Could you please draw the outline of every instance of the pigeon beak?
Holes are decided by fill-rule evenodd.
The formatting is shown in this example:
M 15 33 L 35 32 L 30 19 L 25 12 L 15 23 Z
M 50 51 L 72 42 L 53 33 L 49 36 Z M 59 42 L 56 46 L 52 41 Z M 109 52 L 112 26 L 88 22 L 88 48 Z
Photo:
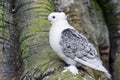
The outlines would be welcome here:
M 52 23 L 52 20 L 48 19 L 49 22 Z
M 50 22 L 51 24 L 51 20 L 47 20 Z
M 51 20 L 48 21 L 51 22 Z
M 51 22 L 51 18 L 50 20 L 48 16 L 48 21 Z

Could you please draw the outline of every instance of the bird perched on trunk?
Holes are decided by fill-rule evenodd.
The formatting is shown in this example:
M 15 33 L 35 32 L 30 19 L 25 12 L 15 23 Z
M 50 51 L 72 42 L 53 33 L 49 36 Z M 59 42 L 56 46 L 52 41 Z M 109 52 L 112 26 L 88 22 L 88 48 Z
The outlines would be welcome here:
M 111 78 L 111 76 L 107 70 L 106 70 L 102 64 L 102 62 L 98 56 L 97 52 L 95 48 L 88 40 L 84 35 L 80 33 L 74 28 L 70 25 L 66 19 L 67 17 L 64 12 L 54 12 L 50 14 L 49 13 L 48 20 L 51 22 L 52 26 L 50 29 L 49 36 L 49 41 L 52 48 L 58 55 L 61 59 L 69 65 L 71 66 L 75 66 L 77 67 L 81 64 L 92 68 L 99 71 L 103 72 L 108 78 Z

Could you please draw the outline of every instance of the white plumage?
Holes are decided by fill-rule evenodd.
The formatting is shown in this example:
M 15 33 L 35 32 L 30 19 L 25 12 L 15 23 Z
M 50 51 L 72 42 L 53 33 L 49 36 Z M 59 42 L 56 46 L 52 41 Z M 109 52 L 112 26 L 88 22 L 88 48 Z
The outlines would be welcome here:
M 102 64 L 102 62 L 99 58 L 96 50 L 94 46 L 90 43 L 89 42 L 86 37 L 77 31 L 70 25 L 66 19 L 67 18 L 65 14 L 66 13 L 60 12 L 55 12 L 51 13 L 48 17 L 48 20 L 51 22 L 52 26 L 50 29 L 49 36 L 49 41 L 52 48 L 58 55 L 60 58 L 68 64 L 74 66 L 79 66 L 81 64 L 92 68 L 96 70 L 102 71 L 108 78 L 111 78 L 111 76 L 108 72 L 104 67 Z

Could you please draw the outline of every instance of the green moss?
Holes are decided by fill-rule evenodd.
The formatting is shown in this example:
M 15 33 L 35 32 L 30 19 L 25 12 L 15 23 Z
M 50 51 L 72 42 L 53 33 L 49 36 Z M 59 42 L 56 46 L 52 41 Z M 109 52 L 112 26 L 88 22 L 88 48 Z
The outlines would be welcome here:
M 28 56 L 30 55 L 28 55 L 29 51 L 29 46 L 30 42 L 28 41 L 24 41 L 22 44 L 21 49 L 22 53 L 22 57 L 23 59 Z
M 119 75 L 120 73 L 120 55 L 119 55 L 117 56 L 116 57 L 116 63 L 115 61 L 116 70 L 118 73 Z
M 78 72 L 80 73 L 76 75 L 74 75 L 69 71 L 64 72 L 60 71 L 62 72 L 58 72 L 53 75 L 49 76 L 44 78 L 44 80 L 60 80 L 58 79 L 63 80 L 96 80 L 94 78 L 87 74 L 82 71 Z
M 90 0 L 91 7 L 94 9 L 99 9 L 101 7 L 99 7 L 97 2 L 94 0 Z
M 114 10 L 116 10 L 118 6 L 118 3 L 112 2 L 110 2 L 106 0 L 102 0 L 100 1 L 98 0 L 98 1 L 100 4 L 104 12 L 104 13 L 106 20 L 107 24 L 109 24 L 109 27 L 111 29 L 110 27 L 113 26 L 119 25 L 117 24 L 120 22 L 120 18 L 116 15 L 114 15 Z M 105 1 L 106 1 L 106 2 L 105 3 Z M 113 29 L 114 30 L 114 27 Z
M 98 20 L 104 22 L 105 20 L 104 19 L 103 12 L 99 5 L 96 1 L 97 0 L 90 0 L 91 5 L 92 9 L 94 9 L 97 15 Z
M 46 20 L 47 17 L 50 12 L 53 12 L 53 7 L 50 3 L 49 0 L 46 0 L 42 1 L 40 0 L 36 2 L 30 6 L 34 8 L 30 10 L 32 11 L 29 11 L 30 16 L 31 16 L 27 22 L 30 24 L 26 27 L 25 26 L 22 32 L 20 37 L 21 47 L 23 61 L 24 65 L 23 70 L 23 76 L 30 75 L 28 76 L 36 78 L 38 77 L 43 73 L 48 70 L 51 70 L 51 68 L 55 68 L 55 66 L 60 66 L 55 64 L 50 65 L 50 62 L 53 62 L 53 64 L 55 60 L 52 60 L 55 56 L 52 50 L 50 49 L 48 41 L 48 31 L 50 27 L 50 23 Z M 50 57 L 52 56 L 53 58 Z
M 112 12 L 115 8 L 116 10 L 117 4 L 113 3 L 109 3 L 108 5 L 107 3 L 105 7 L 104 5 L 104 7 L 106 11 L 106 13 L 112 13 Z
M 107 18 L 109 22 L 109 24 L 114 25 L 118 25 L 120 21 L 120 18 L 119 17 L 111 16 L 107 16 Z M 114 29 L 114 28 L 113 27 L 113 29 Z
M 105 4 L 108 3 L 108 0 L 101 0 L 101 3 Z
M 2 15 L 3 13 L 1 5 L 0 7 L 0 27 L 1 27 L 3 23 L 2 20 Z

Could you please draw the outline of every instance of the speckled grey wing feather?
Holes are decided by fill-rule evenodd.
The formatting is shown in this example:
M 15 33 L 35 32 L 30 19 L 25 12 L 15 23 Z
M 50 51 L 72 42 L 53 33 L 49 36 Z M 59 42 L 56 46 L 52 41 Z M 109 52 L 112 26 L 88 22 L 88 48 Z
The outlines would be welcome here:
M 88 42 L 87 38 L 77 31 L 73 29 L 65 29 L 62 33 L 60 44 L 61 44 L 63 51 L 66 56 L 72 58 L 73 60 L 76 56 L 81 59 L 85 61 L 89 60 L 93 60 L 94 58 L 98 57 L 97 53 L 95 49 L 92 44 Z
M 90 43 L 89 42 L 85 36 L 84 36 L 80 33 L 73 29 L 65 29 L 62 33 L 60 44 L 61 44 L 63 50 L 63 54 L 64 53 L 66 57 L 68 57 L 77 62 L 76 67 L 78 63 L 78 67 L 79 65 L 79 63 L 87 66 L 100 71 L 104 72 L 107 77 L 110 78 L 111 78 L 111 76 L 108 72 L 104 67 L 102 64 L 102 62 L 98 56 L 97 52 L 94 46 Z

